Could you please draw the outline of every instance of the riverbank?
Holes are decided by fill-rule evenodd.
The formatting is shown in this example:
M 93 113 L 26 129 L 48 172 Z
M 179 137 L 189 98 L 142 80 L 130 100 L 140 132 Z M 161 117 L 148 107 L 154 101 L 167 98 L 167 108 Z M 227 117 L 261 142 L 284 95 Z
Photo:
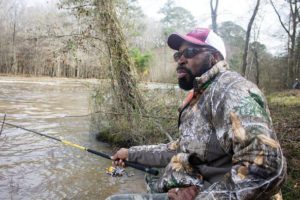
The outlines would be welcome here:
M 58 77 L 40 76 L 36 77 L 30 76 L 24 76 L 18 75 L 12 76 L 10 75 L 0 74 L 0 81 L 3 82 L 14 82 L 18 83 L 22 82 L 27 83 L 38 83 L 47 84 L 47 83 L 51 84 L 55 84 L 64 83 L 62 84 L 71 83 L 81 83 L 86 84 L 88 83 L 95 84 L 100 81 L 98 80 L 100 79 L 90 79 L 72 78 Z
M 134 112 L 126 113 L 115 106 L 111 96 L 111 92 L 107 85 L 99 85 L 95 88 L 90 101 L 92 110 L 91 121 L 91 131 L 98 134 L 97 135 L 98 140 L 106 142 L 115 146 L 129 147 L 130 146 L 142 144 L 151 144 L 164 142 L 169 142 L 173 138 L 178 138 L 177 117 L 178 113 L 177 109 L 180 104 L 186 93 L 179 89 L 177 85 L 170 84 L 146 83 L 141 83 L 139 86 L 144 102 L 143 106 L 148 111 L 144 113 Z

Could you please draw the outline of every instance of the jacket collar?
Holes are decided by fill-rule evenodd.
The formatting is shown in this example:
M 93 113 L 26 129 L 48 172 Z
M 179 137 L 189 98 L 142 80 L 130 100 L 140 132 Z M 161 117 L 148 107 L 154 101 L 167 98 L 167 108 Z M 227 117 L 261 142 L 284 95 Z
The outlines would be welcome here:
M 188 106 L 188 105 L 196 96 L 200 96 L 204 91 L 210 84 L 215 77 L 216 77 L 219 72 L 222 72 L 228 69 L 229 69 L 228 64 L 224 61 L 220 61 L 214 65 L 211 69 L 206 72 L 201 76 L 200 77 L 196 77 L 193 84 L 194 84 L 194 89 L 190 91 L 182 103 L 178 110 L 180 113 L 184 110 L 184 108 Z
M 211 82 L 216 76 L 220 72 L 222 72 L 230 68 L 228 66 L 227 62 L 223 60 L 217 63 L 210 69 L 202 75 L 200 77 L 196 77 L 193 84 L 194 84 L 194 92 L 199 93 L 201 93 L 201 91 L 205 90 Z

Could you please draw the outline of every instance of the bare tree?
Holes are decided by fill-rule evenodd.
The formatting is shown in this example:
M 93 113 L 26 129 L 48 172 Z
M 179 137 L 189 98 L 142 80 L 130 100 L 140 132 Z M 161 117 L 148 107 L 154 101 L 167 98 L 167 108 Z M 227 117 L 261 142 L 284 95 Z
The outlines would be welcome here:
M 38 76 L 56 76 L 84 78 L 99 78 L 104 76 L 107 72 L 103 66 L 107 66 L 103 58 L 99 61 L 100 52 L 96 49 L 105 49 L 100 45 L 101 41 L 97 34 L 89 34 L 85 27 L 90 27 L 92 20 L 88 21 L 80 22 L 72 15 L 63 10 L 57 11 L 57 3 L 48 4 L 47 8 L 41 7 L 26 6 L 25 2 L 18 0 L 0 1 L 0 73 L 25 75 L 28 74 Z
M 258 43 L 257 41 L 256 41 L 252 43 L 250 49 L 253 55 L 252 62 L 255 66 L 255 81 L 257 86 L 259 86 L 260 82 L 260 64 L 259 59 L 260 59 L 258 55 L 259 54 Z
M 12 71 L 16 74 L 17 74 L 18 66 L 17 67 L 16 52 L 16 37 L 17 31 L 16 33 L 17 15 L 17 2 L 15 2 L 15 4 L 13 8 L 13 23 L 12 40 L 12 49 L 13 53 L 12 60 Z
M 256 5 L 254 9 L 253 13 L 248 24 L 247 28 L 245 44 L 243 55 L 242 73 L 243 76 L 246 76 L 247 63 L 247 59 L 249 47 L 250 36 L 251 34 L 251 29 L 257 13 L 258 11 L 259 6 L 260 4 L 260 0 L 257 0 Z
M 288 3 L 290 13 L 289 14 L 289 20 L 287 24 L 283 21 L 282 17 L 279 12 L 274 3 L 272 0 L 270 0 L 270 2 L 276 14 L 283 29 L 284 29 L 288 36 L 287 47 L 288 45 L 288 68 L 286 76 L 286 85 L 289 86 L 295 77 L 299 72 L 299 64 L 295 64 L 298 56 L 296 52 L 297 32 L 298 27 L 300 22 L 299 5 L 299 1 L 297 0 L 289 0 L 285 1 Z
M 218 30 L 216 29 L 218 29 L 217 24 L 217 12 L 219 0 L 210 0 L 211 15 L 212 23 L 212 28 L 215 33 L 217 33 Z

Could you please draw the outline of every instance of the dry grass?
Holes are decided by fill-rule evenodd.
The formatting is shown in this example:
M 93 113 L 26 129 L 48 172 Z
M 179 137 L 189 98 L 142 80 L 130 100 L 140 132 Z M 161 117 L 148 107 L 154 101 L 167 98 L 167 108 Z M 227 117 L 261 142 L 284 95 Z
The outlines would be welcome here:
M 268 96 L 268 100 L 270 104 L 274 105 L 283 106 L 296 106 L 300 105 L 300 90 L 286 90 L 288 91 L 281 92 L 277 92 L 272 94 Z
M 290 90 L 289 91 L 281 92 L 274 93 L 268 96 L 269 104 L 275 130 L 279 139 L 285 156 L 287 160 L 288 166 L 288 177 L 287 181 L 282 189 L 283 195 L 283 199 L 289 200 L 300 199 L 300 134 L 300 90 Z
M 91 100 L 92 110 L 97 113 L 92 115 L 92 132 L 97 133 L 99 140 L 108 142 L 115 145 L 126 147 L 139 144 L 152 144 L 170 141 L 169 136 L 173 138 L 178 137 L 177 122 L 177 118 L 178 114 L 177 110 L 185 94 L 172 86 L 165 88 L 161 88 L 153 89 L 153 84 L 151 86 L 147 85 L 141 86 L 141 92 L 143 96 L 146 112 L 144 113 L 132 112 L 127 115 L 121 112 L 116 108 L 108 91 L 108 87 L 100 87 L 96 88 L 95 92 L 92 96 Z M 151 90 L 147 87 L 152 87 Z M 159 84 L 158 87 L 162 87 Z

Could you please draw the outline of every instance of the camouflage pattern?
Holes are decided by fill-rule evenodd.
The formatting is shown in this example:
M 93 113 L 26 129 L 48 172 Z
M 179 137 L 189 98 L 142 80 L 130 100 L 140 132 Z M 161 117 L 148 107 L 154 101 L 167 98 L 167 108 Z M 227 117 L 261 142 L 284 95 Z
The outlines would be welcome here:
M 255 85 L 238 74 L 229 70 L 225 61 L 221 61 L 200 77 L 196 78 L 194 86 L 193 97 L 189 103 L 181 112 L 179 129 L 180 138 L 172 143 L 147 146 L 136 146 L 129 149 L 129 161 L 136 162 L 151 166 L 165 167 L 165 171 L 156 183 L 156 192 L 165 192 L 174 187 L 182 187 L 190 185 L 196 185 L 201 189 L 196 199 L 275 199 L 280 199 L 280 188 L 286 178 L 286 162 L 272 126 L 272 122 L 266 100 L 260 90 Z M 196 158 L 197 162 L 191 161 L 191 157 Z
M 136 146 L 129 148 L 128 160 L 133 160 L 137 161 L 137 159 L 140 164 L 150 165 L 148 166 L 157 167 L 165 167 L 170 161 L 173 156 L 177 154 L 177 149 L 176 142 L 172 142 L 168 144 L 149 145 L 137 146 Z
M 168 200 L 168 198 L 167 193 L 163 193 L 161 194 L 124 194 L 114 195 L 107 198 L 105 199 L 108 200 Z

